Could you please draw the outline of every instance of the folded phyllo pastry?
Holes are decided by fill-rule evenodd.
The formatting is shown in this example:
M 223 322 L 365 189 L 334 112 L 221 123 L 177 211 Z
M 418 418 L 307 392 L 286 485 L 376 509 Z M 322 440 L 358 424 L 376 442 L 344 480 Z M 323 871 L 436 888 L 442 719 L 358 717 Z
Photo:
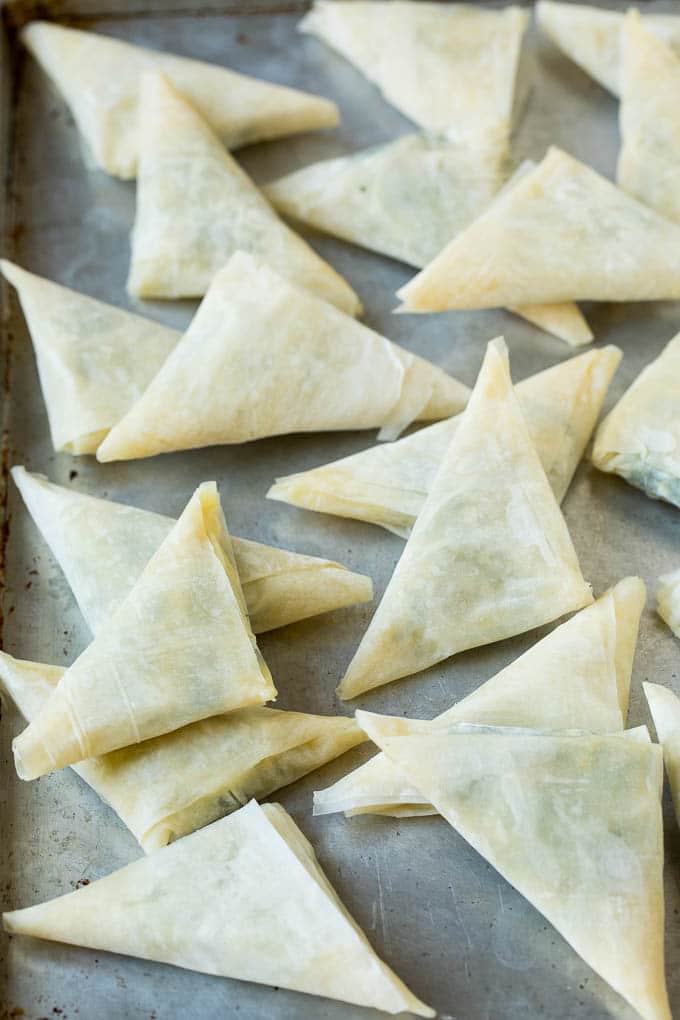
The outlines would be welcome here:
M 109 434 L 96 454 L 101 461 L 133 459 L 176 450 L 240 442 L 287 433 L 379 428 L 384 438 L 393 438 L 416 419 L 432 420 L 451 416 L 466 406 L 468 388 L 432 364 L 398 346 L 304 290 L 295 287 L 255 257 L 239 251 L 213 281 L 208 292 L 185 335 L 137 403 Z
M 50 771 L 176 730 L 189 723 L 242 707 L 261 704 L 275 697 L 277 693 L 251 630 L 231 544 L 214 483 L 205 483 L 197 490 L 181 516 L 144 569 L 128 596 L 97 633 L 94 640 L 69 668 L 39 714 L 12 743 L 19 777 L 30 780 Z
M 540 28 L 563 52 L 589 75 L 615 95 L 620 94 L 621 56 L 623 12 L 598 8 L 569 2 L 554 2 L 550 0 L 540 0 L 536 5 L 537 20 Z M 677 15 L 646 13 L 643 21 L 648 29 L 680 52 L 680 19 Z
M 680 333 L 667 344 L 658 357 L 644 369 L 598 428 L 592 454 L 593 464 L 603 472 L 616 473 L 651 497 L 665 500 L 680 508 Z
M 680 54 L 652 33 L 636 10 L 630 10 L 625 18 L 622 32 L 621 99 L 619 118 L 622 142 L 617 169 L 617 181 L 619 186 L 669 219 L 680 221 L 680 113 L 676 99 L 680 91 Z
M 670 300 L 680 298 L 680 227 L 621 190 L 587 166 L 553 146 L 538 166 L 502 193 L 492 206 L 459 235 L 420 273 L 398 292 L 404 311 L 419 312 L 541 304 L 574 300 L 623 301 Z
M 80 609 L 92 632 L 96 633 L 128 596 L 146 566 L 175 524 L 174 519 L 127 505 L 101 499 L 53 484 L 42 476 L 29 473 L 22 467 L 14 467 L 12 476 L 33 519 L 64 573 Z M 371 600 L 373 595 L 372 579 L 334 562 L 231 536 L 231 543 L 252 629 L 257 634 L 333 610 Z
M 380 604 L 339 687 L 343 699 L 430 667 L 458 652 L 528 631 L 592 602 L 590 587 L 584 581 L 567 527 L 532 442 L 509 376 L 507 350 L 502 340 L 491 341 L 471 399 L 442 460 L 427 497 Z
M 177 342 L 181 334 L 160 324 L 112 306 L 28 272 L 3 259 L 0 270 L 7 281 L 16 288 L 34 347 L 41 387 L 47 411 L 54 450 L 78 454 L 93 454 L 112 426 L 116 424 L 143 392 Z
M 459 415 L 451 419 L 429 426 L 390 444 L 380 444 L 326 465 L 278 479 L 266 495 L 271 498 L 309 509 L 371 522 L 407 538 L 426 499 L 441 462 L 463 417 Z M 621 353 L 617 347 L 609 346 L 582 355 L 552 367 L 522 381 L 516 387 L 516 393 L 525 416 L 528 429 L 556 498 L 560 503 L 564 497 L 590 437 L 612 377 L 621 359 Z
M 124 178 L 135 177 L 139 150 L 138 99 L 143 72 L 156 70 L 164 73 L 198 110 L 227 147 L 232 148 L 258 141 L 335 125 L 338 121 L 338 110 L 334 103 L 315 95 L 259 80 L 213 64 L 139 47 L 120 40 L 44 22 L 31 22 L 21 33 L 22 40 L 53 81 L 67 103 L 96 163 L 108 172 Z
M 560 730 L 575 729 L 607 733 L 623 729 L 627 717 L 631 675 L 641 613 L 645 603 L 645 586 L 639 578 L 626 578 L 591 605 L 561 625 L 500 672 L 430 723 L 433 728 L 460 722 Z M 314 814 L 343 812 L 349 815 L 372 813 L 401 817 L 435 814 L 435 809 L 381 752 L 330 787 L 314 793 Z M 399 735 L 402 719 L 390 719 L 394 735 Z M 363 725 L 374 717 L 362 712 Z
M 332 888 L 307 840 L 280 804 L 259 805 L 253 800 L 236 813 L 80 889 L 43 904 L 3 914 L 4 930 L 15 935 L 28 935 L 162 962 L 209 974 L 240 979 L 336 999 L 393 1013 L 408 1012 L 431 1018 L 436 1013 L 419 1001 L 379 958 Z
M 243 806 L 251 798 L 262 799 L 311 772 L 368 738 L 353 719 L 255 707 L 242 709 L 196 722 L 164 735 L 73 765 L 74 770 L 117 814 L 148 853 Z M 64 674 L 65 668 L 18 660 L 0 651 L 0 685 L 28 721 L 37 717 Z
M 619 735 L 573 734 L 454 725 L 436 732 L 411 722 L 409 736 L 381 735 L 375 725 L 373 735 L 385 753 L 456 830 L 555 927 L 585 962 L 647 1020 L 671 1020 L 664 970 L 663 830 L 661 804 L 663 769 L 661 749 L 650 741 L 645 728 Z
M 379 88 L 385 99 L 425 130 L 469 144 L 505 148 L 510 135 L 516 78 L 523 36 L 528 23 L 528 13 L 515 5 L 499 10 L 486 10 L 476 5 L 399 1 L 395 2 L 318 0 L 300 24 L 301 31 L 315 35 L 351 62 Z
M 263 188 L 267 196 L 281 213 L 313 227 L 420 268 L 435 258 L 451 239 L 484 211 L 495 197 L 501 186 L 501 161 L 494 154 L 423 135 L 409 135 L 373 149 L 316 163 L 291 173 Z M 578 347 L 594 338 L 579 308 L 569 302 L 557 305 L 534 305 L 512 310 L 541 328 Z
M 676 817 L 680 825 L 680 700 L 674 692 L 655 683 L 643 682 L 643 687 L 659 742 L 662 746 L 664 759 L 669 779 Z
M 680 638 L 680 568 L 659 578 L 659 588 L 657 594 L 657 610 L 659 614 L 676 636 Z
M 351 287 L 312 248 L 280 220 L 265 198 L 224 147 L 205 120 L 161 74 L 148 73 L 142 77 L 139 108 L 140 146 L 136 210 L 128 288 L 137 297 L 175 298 L 203 296 L 217 272 L 237 249 L 252 251 L 293 282 L 330 301 L 349 314 L 357 314 L 361 304 Z

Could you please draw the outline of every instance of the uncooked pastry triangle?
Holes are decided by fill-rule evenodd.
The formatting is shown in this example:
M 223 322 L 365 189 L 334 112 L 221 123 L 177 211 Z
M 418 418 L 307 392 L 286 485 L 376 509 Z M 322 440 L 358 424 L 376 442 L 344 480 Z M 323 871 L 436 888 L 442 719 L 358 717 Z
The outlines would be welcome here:
M 340 901 L 318 863 L 312 847 L 283 808 L 276 804 L 260 806 L 253 800 L 237 812 L 94 883 L 46 903 L 4 914 L 3 921 L 6 931 L 140 957 L 206 973 L 276 986 L 373 1007 L 392 1013 L 408 1011 L 424 1017 L 435 1017 L 434 1011 L 420 1002 L 379 958 Z
M 338 690 L 343 699 L 419 671 L 461 651 L 528 631 L 592 602 L 592 594 L 582 575 L 568 530 L 528 432 L 526 423 L 510 380 L 507 351 L 502 340 L 491 341 L 470 402 L 446 452 L 409 539 L 380 604 Z
M 392 438 L 416 419 L 439 419 L 463 409 L 469 394 L 468 388 L 432 364 L 412 354 L 301 289 L 295 287 L 255 257 L 239 251 L 214 280 L 187 332 L 138 402 L 108 435 L 96 454 L 101 461 L 132 459 L 176 450 L 239 442 L 294 432 L 380 428 L 383 436 Z
M 536 5 L 537 20 L 541 29 L 564 53 L 587 73 L 611 92 L 618 96 L 620 88 L 621 54 L 621 32 L 624 15 L 621 11 L 604 10 L 600 8 L 568 2 L 553 2 L 549 0 L 540 0 Z M 680 53 L 680 16 L 665 14 L 645 14 L 644 23 L 649 30 L 668 43 Z
M 665 765 L 668 774 L 676 817 L 680 825 L 680 700 L 673 691 L 655 683 L 643 682 L 643 687 L 657 734 L 658 740 L 662 747 Z
M 392 2 L 339 2 L 335 0 L 316 0 L 310 13 L 300 22 L 300 30 L 317 36 L 351 62 L 380 89 L 386 100 L 425 130 L 471 145 L 504 151 L 510 136 L 517 70 L 523 36 L 528 23 L 528 13 L 515 5 L 501 10 L 485 10 L 476 5 L 400 1 Z
M 234 160 L 202 117 L 161 74 L 144 74 L 141 86 L 139 115 L 141 139 L 136 208 L 128 289 L 137 297 L 174 298 L 203 296 L 216 274 L 238 248 L 255 253 L 292 282 L 333 303 L 349 314 L 360 312 L 360 302 L 351 287 L 311 247 L 281 221 L 260 191 Z
M 117 813 L 147 854 L 241 807 L 252 798 L 261 799 L 316 769 L 368 738 L 352 719 L 339 716 L 327 717 L 254 706 L 199 721 L 168 734 L 74 765 L 74 770 Z M 38 715 L 65 672 L 64 668 L 15 659 L 0 651 L 0 688 L 6 691 L 28 722 Z
M 663 775 L 661 748 L 642 736 L 572 735 L 516 730 L 459 731 L 455 726 L 432 733 L 381 739 L 381 748 L 459 833 L 556 928 L 583 960 L 647 1020 L 671 1020 L 664 971 L 663 829 L 660 797 Z
M 26 779 L 175 730 L 189 723 L 238 708 L 262 704 L 277 694 L 251 631 L 229 537 L 214 483 L 204 483 L 196 492 L 126 598 L 68 670 L 38 716 L 12 743 L 19 777 Z
M 582 163 L 553 146 L 540 164 L 504 193 L 483 214 L 458 236 L 420 273 L 398 292 L 404 311 L 419 312 L 511 306 L 579 300 L 618 301 L 670 300 L 680 298 L 680 226 L 660 216 Z
M 180 333 L 147 319 L 112 306 L 33 274 L 6 260 L 0 260 L 0 272 L 16 288 L 34 347 L 42 391 L 47 410 L 54 450 L 78 454 L 93 454 L 112 426 L 116 424 L 143 392 L 179 339 Z
M 680 112 L 677 101 L 680 94 L 680 17 L 677 53 L 652 33 L 636 10 L 629 10 L 623 24 L 621 87 L 621 100 L 619 118 L 622 142 L 617 169 L 617 181 L 619 186 L 669 219 L 680 222 Z
M 53 484 L 42 476 L 29 473 L 22 467 L 13 467 L 12 476 L 33 519 L 63 571 L 89 627 L 94 634 L 124 601 L 149 561 L 175 525 L 174 519 L 128 505 L 101 499 Z M 337 563 L 232 536 L 232 547 L 253 632 L 257 634 L 326 612 L 373 599 L 373 586 L 369 577 L 351 571 Z
M 285 176 L 265 187 L 263 191 L 281 213 L 298 221 L 420 268 L 432 260 L 454 237 L 488 207 L 501 186 L 501 161 L 476 149 L 422 135 L 407 135 L 383 146 L 313 164 Z M 576 347 L 594 338 L 579 308 L 570 302 L 557 305 L 536 305 L 512 309 L 515 313 Z
M 137 118 L 140 83 L 143 72 L 156 70 L 166 74 L 176 87 L 199 111 L 227 147 L 233 148 L 254 142 L 335 125 L 339 121 L 336 105 L 324 98 L 250 77 L 217 65 L 151 50 L 97 34 L 76 30 L 55 24 L 37 21 L 29 24 L 21 34 L 22 40 L 53 81 L 65 100 L 98 165 L 115 175 L 128 179 L 136 174 L 139 144 Z
M 649 497 L 663 499 L 680 508 L 680 333 L 666 345 L 659 356 L 644 369 L 598 428 L 592 452 L 593 464 L 602 471 L 619 474 L 632 485 L 642 489 Z
M 462 419 L 459 415 L 454 418 L 429 426 L 390 444 L 380 444 L 326 465 L 293 475 L 279 478 L 269 491 L 268 497 L 309 509 L 369 521 L 407 538 L 423 505 L 445 452 Z M 590 437 L 612 377 L 621 359 L 621 352 L 615 346 L 590 351 L 523 380 L 516 387 L 516 393 L 525 416 L 530 435 L 557 500 L 562 501 Z
M 558 730 L 576 729 L 607 733 L 622 730 L 627 716 L 631 677 L 641 612 L 645 602 L 645 585 L 638 577 L 625 578 L 594 603 L 557 628 L 504 669 L 431 722 L 433 728 L 459 722 Z M 371 813 L 403 817 L 437 813 L 429 803 L 381 752 L 325 790 L 314 792 L 314 814 L 323 814 L 343 811 L 348 815 Z M 388 720 L 394 735 L 399 735 L 402 721 L 396 718 Z M 388 722 L 382 717 L 378 718 L 383 726 Z

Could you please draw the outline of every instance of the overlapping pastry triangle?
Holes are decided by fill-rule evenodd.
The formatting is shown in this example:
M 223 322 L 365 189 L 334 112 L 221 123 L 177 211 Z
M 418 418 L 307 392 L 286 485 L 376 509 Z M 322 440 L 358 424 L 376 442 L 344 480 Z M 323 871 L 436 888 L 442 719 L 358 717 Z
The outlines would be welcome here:
M 140 144 L 136 215 L 132 235 L 132 251 L 128 288 L 137 297 L 175 298 L 203 296 L 217 272 L 237 249 L 247 250 L 263 258 L 282 275 L 352 315 L 360 311 L 360 301 L 346 281 L 281 220 L 244 171 L 238 165 L 200 115 L 161 74 L 148 73 L 142 77 L 139 108 Z
M 143 571 L 124 602 L 99 629 L 96 638 L 67 671 L 37 718 L 12 742 L 17 772 L 25 779 L 167 733 L 195 721 L 243 707 L 259 705 L 276 696 L 276 690 L 252 634 L 229 537 L 214 483 L 204 483 L 195 493 L 183 513 Z
M 367 739 L 353 719 L 336 716 L 327 717 L 254 706 L 196 722 L 173 732 L 80 763 L 72 767 L 117 814 L 148 853 L 243 806 L 251 798 L 261 799 L 316 769 Z M 65 672 L 64 668 L 15 659 L 0 651 L 0 688 L 5 690 L 28 721 L 37 717 Z
M 139 144 L 137 117 L 140 83 L 143 72 L 156 70 L 166 74 L 178 90 L 194 105 L 227 147 L 231 148 L 254 142 L 335 125 L 338 121 L 338 110 L 334 103 L 318 96 L 259 80 L 209 63 L 146 49 L 112 38 L 39 21 L 30 23 L 21 34 L 22 40 L 56 85 L 67 104 L 98 165 L 113 175 L 128 178 L 136 175 Z
M 602 471 L 619 474 L 632 485 L 641 489 L 650 497 L 665 500 L 680 508 L 680 333 L 667 344 L 658 357 L 644 369 L 598 428 L 592 452 L 593 464 Z
M 380 89 L 386 100 L 427 131 L 480 147 L 505 148 L 511 128 L 516 75 L 523 36 L 528 22 L 528 13 L 513 5 L 501 10 L 485 10 L 476 5 L 455 4 L 451 5 L 403 0 L 388 4 L 379 0 L 343 2 L 336 0 L 318 0 L 300 24 L 300 30 L 317 36 L 351 62 Z
M 643 687 L 663 754 L 670 785 L 676 817 L 680 825 L 680 700 L 673 691 L 655 683 L 643 682 Z
M 657 608 L 659 614 L 676 636 L 680 638 L 680 568 L 659 578 L 660 586 L 657 593 Z
M 260 806 L 253 800 L 237 812 L 96 882 L 46 903 L 2 915 L 6 931 L 135 956 L 219 976 L 277 986 L 397 1013 L 407 1011 L 425 1017 L 435 1017 L 435 1012 L 418 1000 L 378 957 L 331 887 L 304 835 L 278 803 Z
M 14 467 L 12 476 L 32 517 L 63 571 L 81 611 L 94 634 L 124 601 L 149 561 L 176 523 L 170 518 L 124 504 L 98 498 L 52 484 L 42 476 L 29 473 L 22 467 Z M 231 542 L 252 629 L 257 634 L 336 609 L 371 600 L 374 594 L 371 579 L 330 561 L 289 551 L 232 536 Z
M 488 207 L 501 187 L 501 162 L 495 155 L 423 135 L 409 135 L 374 149 L 323 161 L 286 175 L 264 188 L 265 194 L 283 214 L 349 241 L 421 268 L 437 256 L 450 240 Z M 534 324 L 578 347 L 594 338 L 579 308 L 571 303 L 512 309 Z
M 343 699 L 419 671 L 461 651 L 528 631 L 592 602 L 591 590 L 584 580 L 569 533 L 531 439 L 509 376 L 507 350 L 502 340 L 491 341 L 470 401 L 446 452 L 382 600 L 339 687 L 338 693 Z
M 580 730 L 606 733 L 622 730 L 627 716 L 631 676 L 640 619 L 645 600 L 645 586 L 638 577 L 625 578 L 594 603 L 557 628 L 492 678 L 430 723 L 433 729 L 463 722 L 491 725 L 560 730 Z M 433 807 L 381 752 L 331 786 L 314 794 L 314 814 L 343 812 L 349 815 L 372 813 L 401 817 L 436 813 Z M 389 725 L 394 736 L 402 732 L 400 718 L 375 717 L 382 727 Z M 373 714 L 363 712 L 360 717 L 370 736 Z
M 670 300 L 680 298 L 680 226 L 666 219 L 621 190 L 587 166 L 553 146 L 536 168 L 522 177 L 451 243 L 420 273 L 398 292 L 403 311 L 418 312 L 540 304 L 576 300 L 621 301 Z
M 411 736 L 381 736 L 380 748 L 461 835 L 552 924 L 580 956 L 646 1020 L 671 1020 L 664 971 L 663 830 L 661 808 L 662 754 L 645 731 L 619 735 L 584 735 L 453 725 L 443 730 L 420 732 L 421 724 L 411 723 Z
M 550 0 L 540 0 L 536 5 L 537 20 L 541 29 L 564 53 L 587 73 L 611 92 L 618 96 L 620 89 L 621 49 L 621 31 L 624 14 L 619 11 L 608 10 L 570 2 L 554 2 Z M 674 15 L 645 13 L 644 22 L 648 29 L 680 52 L 680 17 Z
M 6 260 L 0 260 L 0 272 L 17 291 L 35 350 L 41 386 L 47 410 L 54 450 L 78 454 L 93 454 L 110 429 L 135 402 L 157 372 L 180 337 L 179 333 L 160 324 L 112 306 L 33 274 Z
M 678 51 L 674 52 L 671 47 L 652 33 L 636 10 L 630 10 L 623 23 L 622 50 L 620 124 L 622 142 L 617 169 L 617 181 L 620 187 L 669 219 L 680 221 L 680 112 L 676 101 L 680 90 L 680 17 L 678 17 Z
M 423 505 L 441 462 L 462 418 L 458 416 L 422 429 L 391 444 L 380 444 L 326 465 L 279 479 L 267 493 L 268 497 L 309 509 L 369 521 L 407 538 Z M 620 361 L 621 353 L 617 347 L 610 346 L 593 350 L 530 377 L 516 386 L 516 393 L 525 416 L 530 435 L 557 500 L 562 502 L 594 427 L 611 379 Z
M 108 435 L 96 454 L 100 461 L 133 459 L 175 450 L 246 441 L 293 432 L 380 428 L 385 437 L 393 438 L 414 420 L 444 418 L 464 408 L 470 390 L 442 370 L 398 346 L 286 280 L 253 256 L 239 251 L 213 281 L 187 332 L 138 402 Z

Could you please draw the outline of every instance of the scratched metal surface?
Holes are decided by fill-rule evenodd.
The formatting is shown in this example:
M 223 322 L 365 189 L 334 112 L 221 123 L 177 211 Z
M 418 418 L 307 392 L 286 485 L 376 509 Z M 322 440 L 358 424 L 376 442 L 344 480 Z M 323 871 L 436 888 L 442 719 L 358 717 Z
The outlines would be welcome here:
M 279 795 L 310 838 L 330 879 L 377 949 L 409 985 L 449 1020 L 478 1020 L 548 1016 L 555 1020 L 629 1020 L 634 1015 L 532 908 L 441 820 L 313 819 L 310 797 L 367 756 L 360 749 Z M 68 486 L 164 512 L 179 512 L 198 482 L 217 478 L 233 533 L 330 557 L 373 575 L 379 598 L 402 548 L 399 539 L 365 525 L 300 511 L 262 499 L 273 478 L 362 449 L 373 441 L 372 435 L 344 434 L 295 437 L 108 466 L 52 453 L 28 334 L 14 299 L 5 292 L 2 343 L 10 355 L 9 458 Z M 74 123 L 33 62 L 10 45 L 14 117 L 2 135 L 13 155 L 6 196 L 5 252 L 25 267 L 120 306 L 140 308 L 170 325 L 185 326 L 194 306 L 189 303 L 132 305 L 124 290 L 135 189 L 85 165 Z M 128 16 L 93 17 L 89 25 L 107 34 L 217 62 L 334 97 L 342 107 L 343 125 L 338 130 L 254 147 L 238 156 L 261 182 L 307 162 L 392 138 L 410 127 L 351 67 L 314 40 L 295 35 L 299 12 L 262 13 L 262 2 L 241 13 L 186 15 L 150 2 L 143 17 L 132 16 L 140 4 L 115 1 L 103 6 Z M 6 1016 L 133 1020 L 218 1016 L 232 1020 L 369 1017 L 371 1011 L 110 955 L 2 936 Z M 116 817 L 68 770 L 27 785 L 16 780 L 10 761 L 10 741 L 23 725 L 14 711 L 6 710 L 0 735 L 1 906 L 20 907 L 61 893 L 123 865 L 139 854 L 138 846 Z M 329 239 L 313 236 L 312 242 L 361 292 L 369 324 L 473 384 L 487 338 L 505 332 L 516 379 L 568 357 L 567 347 L 501 311 L 412 318 L 391 316 L 395 291 L 410 275 L 406 267 Z M 653 591 L 658 574 L 680 560 L 679 512 L 583 465 L 563 506 L 586 574 L 598 593 L 627 573 L 640 573 Z M 532 30 L 525 46 L 515 156 L 540 158 L 548 142 L 556 142 L 611 176 L 617 151 L 616 103 Z M 10 486 L 4 648 L 18 656 L 63 664 L 71 662 L 89 639 L 66 583 Z M 375 607 L 359 607 L 262 636 L 261 645 L 278 684 L 281 707 L 326 713 L 352 710 L 337 703 L 333 690 Z M 360 699 L 363 708 L 432 717 L 504 666 L 543 634 L 535 633 L 467 654 Z M 617 343 L 626 354 L 607 403 L 613 401 L 680 326 L 680 306 L 595 306 L 589 313 L 599 343 Z M 679 689 L 680 646 L 654 615 L 651 597 L 642 624 L 634 677 L 630 723 L 648 722 L 639 684 L 647 677 Z M 668 972 L 672 1005 L 680 1016 L 680 969 L 678 963 L 680 844 L 666 795 Z

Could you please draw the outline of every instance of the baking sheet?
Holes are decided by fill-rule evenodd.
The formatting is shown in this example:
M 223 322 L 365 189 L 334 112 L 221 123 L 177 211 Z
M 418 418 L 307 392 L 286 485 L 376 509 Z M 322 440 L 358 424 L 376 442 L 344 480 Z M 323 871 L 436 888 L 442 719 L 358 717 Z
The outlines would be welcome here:
M 312 791 L 330 784 L 371 753 L 360 748 L 277 795 L 314 844 L 327 875 L 376 948 L 415 992 L 438 1010 L 443 1020 L 511 1020 L 545 1016 L 557 1020 L 630 1020 L 636 1015 L 576 955 L 546 921 L 439 819 L 401 820 L 310 816 Z M 263 500 L 272 479 L 363 449 L 375 441 L 372 433 L 299 436 L 110 465 L 52 453 L 30 341 L 15 298 L 4 285 L 1 343 L 6 374 L 7 458 L 65 485 L 166 513 L 179 513 L 200 480 L 217 478 L 232 533 L 338 560 L 373 577 L 379 599 L 404 544 L 376 528 Z M 125 291 L 135 187 L 87 167 L 72 119 L 33 61 L 24 56 L 9 35 L 3 39 L 2 147 L 11 157 L 3 214 L 4 252 L 23 266 L 69 286 L 180 328 L 188 324 L 194 303 L 132 303 Z M 91 15 L 77 23 L 105 34 L 215 62 L 336 98 L 343 115 L 340 129 L 252 147 L 237 156 L 259 182 L 322 157 L 360 149 L 413 129 L 348 63 L 294 29 L 304 5 L 202 3 L 196 16 L 186 3 L 101 0 L 102 17 L 92 3 L 65 2 L 58 13 Z M 2 935 L 5 1016 L 169 1020 L 196 1017 L 347 1020 L 377 1015 L 373 1011 L 105 954 Z M 23 726 L 14 710 L 6 710 L 0 735 L 0 887 L 3 907 L 27 906 L 102 876 L 139 855 L 138 845 L 110 810 L 68 769 L 26 785 L 14 777 L 9 742 Z M 332 693 L 374 610 L 371 606 L 352 608 L 261 636 L 260 643 L 280 691 L 278 707 L 325 713 L 366 709 L 432 718 L 511 661 L 551 628 L 463 655 L 343 706 Z M 318 235 L 310 241 L 359 290 L 369 325 L 473 384 L 487 339 L 505 333 L 515 380 L 569 357 L 567 346 L 502 311 L 393 317 L 394 291 L 412 275 L 405 266 Z M 563 506 L 585 572 L 598 594 L 627 573 L 639 573 L 654 592 L 657 575 L 680 561 L 679 512 L 583 464 Z M 514 157 L 540 157 L 552 141 L 612 176 L 618 147 L 616 102 L 532 29 L 525 43 Z M 10 484 L 3 646 L 17 656 L 61 664 L 71 663 L 89 639 L 67 585 Z M 610 405 L 680 327 L 680 304 L 640 304 L 589 308 L 598 344 L 617 343 L 626 354 L 606 402 Z M 653 612 L 651 596 L 642 624 L 634 673 L 630 725 L 649 721 L 640 682 L 647 678 L 679 689 L 680 646 Z M 680 838 L 665 796 L 668 978 L 672 1005 L 680 1016 L 679 915 Z M 677 3 L 651 3 L 648 9 L 677 11 Z M 14 21 L 25 17 L 26 4 L 11 5 Z

